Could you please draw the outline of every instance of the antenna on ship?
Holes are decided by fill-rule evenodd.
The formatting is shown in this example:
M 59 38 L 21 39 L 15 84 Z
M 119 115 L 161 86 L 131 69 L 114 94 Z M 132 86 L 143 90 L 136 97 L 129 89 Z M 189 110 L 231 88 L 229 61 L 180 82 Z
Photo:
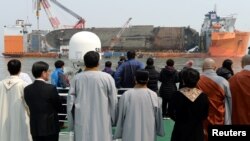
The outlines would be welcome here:
M 214 10 L 217 14 L 217 5 L 215 3 L 214 8 Z

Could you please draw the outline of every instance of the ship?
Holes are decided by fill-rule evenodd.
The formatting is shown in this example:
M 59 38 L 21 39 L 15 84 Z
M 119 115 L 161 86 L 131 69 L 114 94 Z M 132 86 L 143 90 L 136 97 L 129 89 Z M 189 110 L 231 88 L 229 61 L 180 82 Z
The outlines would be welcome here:
M 163 27 L 151 25 L 138 25 L 118 27 L 102 27 L 80 28 L 70 28 L 56 29 L 51 31 L 43 30 L 34 30 L 30 33 L 27 31 L 26 26 L 22 20 L 17 21 L 17 24 L 13 27 L 5 27 L 4 34 L 4 56 L 13 56 L 48 57 L 54 57 L 67 56 L 69 49 L 70 51 L 69 44 L 70 38 L 76 33 L 82 31 L 90 31 L 98 35 L 100 38 L 102 46 L 102 53 L 104 57 L 120 56 L 125 54 L 129 50 L 134 50 L 139 53 L 138 57 L 148 56 L 155 57 L 195 57 L 199 58 L 210 57 L 241 57 L 247 54 L 250 33 L 241 31 L 235 29 L 236 18 L 233 16 L 222 17 L 218 16 L 216 11 L 211 11 L 206 14 L 202 25 L 200 34 L 194 29 L 189 26 L 177 27 Z M 131 18 L 124 24 L 127 25 Z
M 58 51 L 53 51 L 54 48 L 48 48 L 45 41 L 45 35 L 50 31 L 40 30 L 34 30 L 31 32 L 29 32 L 28 27 L 32 26 L 31 25 L 24 22 L 24 20 L 16 20 L 16 24 L 14 25 L 8 26 L 4 26 L 4 51 L 2 54 L 6 57 L 51 57 L 55 58 L 58 57 Z
M 95 28 L 73 29 L 60 29 L 49 32 L 46 36 L 46 41 L 48 45 L 53 47 L 59 49 L 63 46 L 68 46 L 70 38 L 76 33 L 82 31 L 91 31 L 99 36 L 102 44 L 102 51 L 107 54 L 110 54 L 110 52 L 115 52 L 111 54 L 123 54 L 129 50 L 135 50 L 142 53 L 147 52 L 166 52 L 170 53 L 187 52 L 191 49 L 199 45 L 199 33 L 191 27 L 155 27 L 152 25 L 135 25 L 126 28 L 123 33 L 117 42 L 111 47 L 113 40 L 122 28 L 116 28 L 118 27 L 110 28 L 112 27 L 106 28 L 99 28 L 93 27 Z
M 234 15 L 223 17 L 218 16 L 216 11 L 211 11 L 206 14 L 202 25 L 200 34 L 195 30 L 190 27 L 155 27 L 152 25 L 140 25 L 127 27 L 125 31 L 123 28 L 96 28 L 74 29 L 63 29 L 55 30 L 47 34 L 46 37 L 48 44 L 57 48 L 60 48 L 60 46 L 67 46 L 69 42 L 71 36 L 75 33 L 81 31 L 90 31 L 96 33 L 100 38 L 102 43 L 102 47 L 103 53 L 107 57 L 117 54 L 124 54 L 128 50 L 136 50 L 142 54 L 157 57 L 227 57 L 241 57 L 248 54 L 249 32 L 245 32 L 235 29 L 235 25 L 236 19 Z M 117 37 L 116 33 L 120 33 L 120 31 L 124 31 L 120 36 L 118 40 L 114 46 L 112 40 Z
M 211 11 L 205 14 L 205 18 L 203 23 L 201 30 L 201 42 L 200 46 L 201 50 L 204 50 L 204 52 L 208 52 L 208 55 L 212 57 L 241 57 L 247 54 L 248 54 L 248 48 L 249 38 L 250 32 L 243 32 L 236 29 L 235 28 L 236 17 L 233 15 L 222 17 L 218 16 L 216 11 Z

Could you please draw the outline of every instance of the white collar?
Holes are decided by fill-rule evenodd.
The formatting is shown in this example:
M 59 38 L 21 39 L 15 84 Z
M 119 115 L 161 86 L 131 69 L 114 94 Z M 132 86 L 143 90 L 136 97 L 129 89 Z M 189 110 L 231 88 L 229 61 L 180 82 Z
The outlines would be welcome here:
M 37 80 L 46 82 L 44 79 L 38 78 L 34 80 Z
M 245 65 L 247 66 L 244 66 L 243 70 L 247 70 L 250 71 L 250 65 Z

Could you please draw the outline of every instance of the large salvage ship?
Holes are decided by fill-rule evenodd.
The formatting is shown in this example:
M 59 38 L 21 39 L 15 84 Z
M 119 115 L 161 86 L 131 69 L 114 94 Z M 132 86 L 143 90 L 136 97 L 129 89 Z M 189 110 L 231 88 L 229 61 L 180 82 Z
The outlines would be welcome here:
M 209 56 L 216 57 L 241 57 L 247 54 L 248 49 L 248 45 L 250 32 L 245 32 L 239 31 L 235 29 L 235 23 L 236 19 L 233 15 L 231 16 L 225 17 L 221 17 L 217 15 L 216 11 L 210 11 L 212 12 L 208 12 L 205 16 L 204 22 L 202 26 L 201 33 L 201 49 L 208 53 Z
M 24 20 L 16 20 L 16 24 L 12 26 L 4 26 L 4 51 L 2 54 L 7 57 L 57 57 L 59 53 L 55 52 L 50 52 L 45 44 L 45 35 L 49 32 L 47 31 L 40 31 L 42 30 L 36 31 L 32 31 L 30 34 L 27 27 L 32 25 L 28 24 L 24 24 Z

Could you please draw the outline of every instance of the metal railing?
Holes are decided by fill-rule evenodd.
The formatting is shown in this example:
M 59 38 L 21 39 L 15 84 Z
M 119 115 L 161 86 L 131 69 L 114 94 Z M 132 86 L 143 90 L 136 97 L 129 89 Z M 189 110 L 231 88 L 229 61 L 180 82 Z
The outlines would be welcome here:
M 60 121 L 59 119 L 59 122 L 63 122 L 64 124 L 68 122 L 67 117 L 67 98 L 69 90 L 68 86 L 67 88 L 63 88 L 57 87 L 58 92 L 60 97 L 61 97 L 63 107 L 64 105 L 65 107 L 65 113 L 58 113 Z M 73 140 L 74 136 L 74 133 L 71 131 L 61 131 L 60 134 L 60 141 L 73 141 L 74 139 Z M 120 98 L 123 93 L 129 89 L 131 88 L 121 88 L 117 90 L 117 95 L 118 99 Z M 65 118 L 63 121 L 60 117 L 61 117 L 64 116 Z M 119 140 L 113 140 L 116 141 L 121 141 Z

